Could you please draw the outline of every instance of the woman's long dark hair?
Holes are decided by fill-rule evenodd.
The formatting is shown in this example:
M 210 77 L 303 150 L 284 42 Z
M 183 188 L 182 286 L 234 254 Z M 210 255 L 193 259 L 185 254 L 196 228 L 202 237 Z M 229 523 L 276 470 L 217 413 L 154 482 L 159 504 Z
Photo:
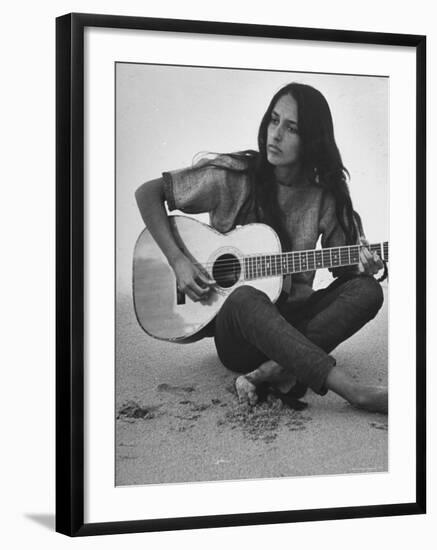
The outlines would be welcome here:
M 277 222 L 278 218 L 278 207 L 275 203 L 274 186 L 274 166 L 267 161 L 267 132 L 273 110 L 279 99 L 286 95 L 291 95 L 298 104 L 298 132 L 301 139 L 300 150 L 303 174 L 307 181 L 325 189 L 333 195 L 335 202 L 337 219 L 345 235 L 347 244 L 356 244 L 358 237 L 356 222 L 360 225 L 359 216 L 354 212 L 347 182 L 350 176 L 342 161 L 341 156 L 335 141 L 332 117 L 328 103 L 322 94 L 311 86 L 293 82 L 280 89 L 273 97 L 262 119 L 258 133 L 258 151 L 249 150 L 231 154 L 235 158 L 246 158 L 248 162 L 248 170 L 252 173 L 254 184 L 254 193 L 257 209 L 263 220 L 280 232 Z M 214 159 L 207 164 L 215 165 Z
M 342 162 L 341 156 L 335 141 L 333 123 L 329 106 L 324 96 L 316 89 L 308 85 L 293 82 L 280 89 L 273 97 L 264 115 L 259 128 L 258 137 L 258 143 L 259 153 L 256 158 L 255 179 L 255 191 L 259 205 L 266 205 L 266 217 L 275 219 L 275 206 L 272 194 L 273 166 L 267 161 L 267 132 L 273 110 L 279 99 L 286 95 L 291 95 L 296 101 L 298 108 L 298 132 L 301 139 L 300 151 L 303 173 L 304 177 L 311 183 L 326 189 L 333 195 L 335 202 L 337 219 L 344 232 L 347 244 L 353 244 L 357 242 L 357 229 L 354 220 L 357 216 L 354 212 L 347 182 L 350 175 Z

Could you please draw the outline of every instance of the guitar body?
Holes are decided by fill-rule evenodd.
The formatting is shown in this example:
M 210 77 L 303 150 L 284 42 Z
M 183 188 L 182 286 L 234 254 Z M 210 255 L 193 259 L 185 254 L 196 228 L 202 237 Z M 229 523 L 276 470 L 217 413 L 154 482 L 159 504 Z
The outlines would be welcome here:
M 180 248 L 193 262 L 201 265 L 217 282 L 217 288 L 212 289 L 209 297 L 206 301 L 194 302 L 187 296 L 178 292 L 174 273 L 166 258 L 147 229 L 142 232 L 135 245 L 133 264 L 133 294 L 135 311 L 139 323 L 146 333 L 155 338 L 175 342 L 192 341 L 203 327 L 207 325 L 216 315 L 229 295 L 239 286 L 248 284 L 266 293 L 272 301 L 276 301 L 282 289 L 283 275 L 245 281 L 243 255 L 282 253 L 280 242 L 275 232 L 269 227 L 263 224 L 249 224 L 235 229 L 227 234 L 222 234 L 203 223 L 185 216 L 171 216 L 169 219 L 173 234 Z

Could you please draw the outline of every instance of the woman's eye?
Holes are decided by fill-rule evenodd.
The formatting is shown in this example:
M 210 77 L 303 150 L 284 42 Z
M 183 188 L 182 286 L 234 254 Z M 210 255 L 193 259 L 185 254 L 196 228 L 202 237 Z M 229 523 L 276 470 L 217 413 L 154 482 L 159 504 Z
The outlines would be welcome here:
M 271 120 L 271 124 L 276 125 L 279 123 L 279 119 L 272 117 Z
M 297 134 L 298 132 L 298 131 L 297 127 L 293 126 L 288 126 L 288 129 L 289 133 L 293 134 Z

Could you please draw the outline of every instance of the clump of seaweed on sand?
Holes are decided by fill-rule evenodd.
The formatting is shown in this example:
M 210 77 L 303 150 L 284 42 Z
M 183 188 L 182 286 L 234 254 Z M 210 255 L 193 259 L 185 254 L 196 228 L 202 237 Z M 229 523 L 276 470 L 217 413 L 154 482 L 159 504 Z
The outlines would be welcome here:
M 264 401 L 254 406 L 239 403 L 228 410 L 222 419 L 218 421 L 218 426 L 228 426 L 232 429 L 241 429 L 244 435 L 248 438 L 254 441 L 261 440 L 267 443 L 273 442 L 278 437 L 278 430 L 281 424 L 285 425 L 288 429 L 294 431 L 306 429 L 306 423 L 311 420 L 311 417 L 301 411 L 292 409 L 286 405 L 277 397 L 270 395 Z

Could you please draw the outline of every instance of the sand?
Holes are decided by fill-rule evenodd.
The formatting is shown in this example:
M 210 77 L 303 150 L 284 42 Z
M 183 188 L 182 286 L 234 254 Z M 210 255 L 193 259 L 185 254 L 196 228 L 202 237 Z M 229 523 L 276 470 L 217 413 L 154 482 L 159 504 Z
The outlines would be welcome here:
M 328 475 L 388 471 L 388 416 L 356 410 L 332 392 L 322 398 L 309 390 L 303 400 L 308 406 L 302 411 L 292 410 L 273 397 L 253 408 L 239 404 L 233 386 L 236 375 L 223 367 L 216 355 L 213 340 L 205 339 L 197 343 L 181 345 L 157 341 L 147 336 L 137 323 L 129 296 L 123 295 L 117 301 L 116 410 L 116 485 L 122 485 L 264 478 L 317 475 Z M 339 366 L 364 383 L 387 384 L 387 306 L 386 302 L 377 318 L 333 352 Z

